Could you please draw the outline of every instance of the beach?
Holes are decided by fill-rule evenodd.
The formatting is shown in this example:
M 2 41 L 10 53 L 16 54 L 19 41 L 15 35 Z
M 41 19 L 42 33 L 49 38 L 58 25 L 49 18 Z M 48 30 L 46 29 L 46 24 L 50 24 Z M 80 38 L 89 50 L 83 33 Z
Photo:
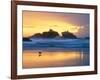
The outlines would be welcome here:
M 52 39 L 44 39 L 46 40 L 40 39 L 34 39 L 30 42 L 24 42 L 23 45 L 23 59 L 22 57 L 23 61 L 22 59 L 23 63 L 23 68 L 38 68 L 53 67 L 60 67 L 75 66 L 84 66 L 89 65 L 89 40 L 87 39 L 68 39 L 66 40 L 62 39 L 64 40 L 60 39 L 62 40 Z

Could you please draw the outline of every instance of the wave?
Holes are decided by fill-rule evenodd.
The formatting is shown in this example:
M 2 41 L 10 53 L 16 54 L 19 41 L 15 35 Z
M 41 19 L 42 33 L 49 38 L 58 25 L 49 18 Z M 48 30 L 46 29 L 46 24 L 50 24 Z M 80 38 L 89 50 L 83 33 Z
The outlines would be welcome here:
M 64 50 L 65 49 L 78 48 L 89 48 L 89 39 L 32 39 L 32 41 L 23 41 L 23 49 L 60 49 Z

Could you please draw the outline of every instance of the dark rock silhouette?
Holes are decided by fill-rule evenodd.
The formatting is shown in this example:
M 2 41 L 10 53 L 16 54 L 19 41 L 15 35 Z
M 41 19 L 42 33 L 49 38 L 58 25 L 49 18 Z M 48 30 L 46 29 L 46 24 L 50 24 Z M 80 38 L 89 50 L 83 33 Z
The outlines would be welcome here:
M 62 32 L 62 38 L 69 38 L 74 39 L 72 38 L 77 38 L 74 34 L 68 31 L 64 31 L 66 32 Z
M 38 33 L 37 33 L 30 37 L 33 38 L 54 38 L 60 35 L 59 34 L 59 33 L 55 31 L 54 32 L 51 28 L 48 32 Z
M 50 30 L 42 33 L 37 33 L 30 37 L 31 38 L 59 38 L 57 39 L 62 38 L 71 38 L 72 39 L 77 38 L 74 34 L 68 31 L 66 31 L 62 32 L 62 36 L 59 35 L 59 33 L 51 29 Z M 27 40 L 29 39 L 24 39 Z
M 23 41 L 31 41 L 30 38 L 23 38 Z
M 47 32 L 43 32 L 42 35 L 43 38 L 56 38 L 54 37 L 59 36 L 58 32 L 54 31 L 51 29 Z
M 30 37 L 37 38 L 41 38 L 42 36 L 42 34 L 41 33 L 37 33 L 32 36 Z

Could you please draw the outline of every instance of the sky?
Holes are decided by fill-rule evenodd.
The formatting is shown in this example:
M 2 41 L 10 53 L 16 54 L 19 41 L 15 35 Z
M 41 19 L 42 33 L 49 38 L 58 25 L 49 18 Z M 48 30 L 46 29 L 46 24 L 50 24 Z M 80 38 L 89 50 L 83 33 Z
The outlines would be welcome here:
M 28 37 L 34 35 L 36 33 L 41 33 L 45 31 L 49 31 L 49 29 L 53 29 L 53 30 L 58 32 L 61 36 L 61 32 L 68 31 L 74 34 L 78 37 L 88 37 L 89 35 L 89 14 L 81 13 L 66 13 L 62 12 L 64 13 L 60 12 L 51 12 L 35 11 L 23 11 L 23 17 L 22 15 L 23 19 L 23 37 Z

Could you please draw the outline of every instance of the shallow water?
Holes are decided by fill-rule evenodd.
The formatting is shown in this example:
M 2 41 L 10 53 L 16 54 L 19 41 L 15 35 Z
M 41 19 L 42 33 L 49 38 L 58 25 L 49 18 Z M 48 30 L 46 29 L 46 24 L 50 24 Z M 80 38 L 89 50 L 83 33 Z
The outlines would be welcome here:
M 73 50 L 69 51 L 71 50 L 61 51 L 47 51 L 33 50 L 24 50 L 23 53 L 23 68 L 37 68 L 52 67 L 63 67 L 67 66 L 65 67 L 70 66 L 82 66 L 89 65 L 89 52 L 86 50 L 81 50 L 83 51 L 78 50 L 74 51 L 76 50 L 71 51 Z

